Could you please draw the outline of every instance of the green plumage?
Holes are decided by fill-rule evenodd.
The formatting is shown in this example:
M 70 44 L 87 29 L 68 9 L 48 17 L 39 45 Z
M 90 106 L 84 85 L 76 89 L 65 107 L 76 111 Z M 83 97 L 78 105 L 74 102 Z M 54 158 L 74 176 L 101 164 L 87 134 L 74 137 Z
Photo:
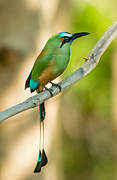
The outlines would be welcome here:
M 85 32 L 77 33 L 73 34 L 65 32 L 61 32 L 51 37 L 47 42 L 44 48 L 40 54 L 37 58 L 31 71 L 26 81 L 25 85 L 25 89 L 29 87 L 31 92 L 35 91 L 39 92 L 43 91 L 44 88 L 46 84 L 47 84 L 59 76 L 66 68 L 70 59 L 70 47 L 72 43 L 75 39 L 89 34 L 90 33 Z M 40 104 L 39 105 L 40 125 L 40 139 L 39 154 L 37 163 L 36 167 L 34 171 L 35 173 L 39 173 L 40 172 L 42 167 L 46 165 L 48 161 L 47 156 L 44 149 L 44 127 L 45 111 L 45 107 L 44 102 Z M 61 90 L 61 88 L 59 85 L 59 89 Z
M 62 41 L 58 36 L 58 34 L 49 39 L 40 55 L 37 59 L 35 63 L 34 64 L 32 71 L 31 79 L 34 81 L 40 80 L 39 79 L 39 78 L 46 68 L 51 67 L 51 77 L 52 75 L 55 79 L 55 76 L 58 76 L 58 74 L 61 74 L 65 69 L 66 68 L 70 58 L 70 42 L 65 44 L 62 48 L 60 48 Z

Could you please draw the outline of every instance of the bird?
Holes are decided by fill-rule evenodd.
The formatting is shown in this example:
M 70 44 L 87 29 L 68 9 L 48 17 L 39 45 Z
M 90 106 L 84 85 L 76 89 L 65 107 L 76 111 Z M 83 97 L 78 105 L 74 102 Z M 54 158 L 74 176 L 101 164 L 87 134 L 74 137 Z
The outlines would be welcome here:
M 60 32 L 50 37 L 45 45 L 45 46 L 37 58 L 33 66 L 25 83 L 25 89 L 30 88 L 31 93 L 35 91 L 38 93 L 42 92 L 45 89 L 47 89 L 46 86 L 49 82 L 50 83 L 54 86 L 58 86 L 60 90 L 62 90 L 61 89 L 60 85 L 53 83 L 52 81 L 62 74 L 66 68 L 69 62 L 71 53 L 70 54 L 70 49 L 72 44 L 74 40 L 83 36 L 90 34 L 89 32 L 70 33 L 68 32 Z M 36 168 L 34 169 L 34 173 L 38 173 L 41 172 L 41 168 L 47 164 L 48 162 L 47 156 L 45 152 L 44 145 L 44 121 L 46 113 L 45 110 L 45 106 L 44 102 L 40 104 L 39 105 L 40 127 L 40 140 L 39 153 Z M 52 93 L 49 89 L 49 91 L 52 96 Z

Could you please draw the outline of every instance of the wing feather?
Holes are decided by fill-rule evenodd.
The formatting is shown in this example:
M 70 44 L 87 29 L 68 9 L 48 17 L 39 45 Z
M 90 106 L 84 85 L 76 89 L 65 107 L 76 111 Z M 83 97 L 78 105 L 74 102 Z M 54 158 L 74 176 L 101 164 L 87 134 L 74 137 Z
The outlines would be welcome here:
M 32 70 L 31 78 L 33 81 L 37 81 L 42 73 L 48 66 L 48 65 L 51 60 L 53 56 L 51 53 L 49 54 L 45 54 L 42 56 L 41 57 L 39 56 L 35 62 L 33 67 Z

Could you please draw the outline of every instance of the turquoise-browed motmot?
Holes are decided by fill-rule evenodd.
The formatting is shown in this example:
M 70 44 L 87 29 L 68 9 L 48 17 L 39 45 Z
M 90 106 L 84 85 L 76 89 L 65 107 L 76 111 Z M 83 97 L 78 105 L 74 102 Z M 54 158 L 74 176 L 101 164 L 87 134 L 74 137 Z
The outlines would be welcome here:
M 73 41 L 78 38 L 90 34 L 87 32 L 83 32 L 72 34 L 73 33 L 64 32 L 60 32 L 51 37 L 47 42 L 44 48 L 40 54 L 37 58 L 29 75 L 26 81 L 25 85 L 25 89 L 29 87 L 31 92 L 35 91 L 36 89 L 37 93 L 38 93 L 42 91 L 48 83 L 52 83 L 52 85 L 55 85 L 51 82 L 53 80 L 63 73 L 63 72 L 66 68 L 70 59 L 70 47 Z M 40 104 L 39 104 L 40 124 L 40 141 L 39 154 L 37 164 L 35 169 L 34 172 L 39 172 L 41 171 L 41 167 L 45 166 L 47 163 L 48 162 L 46 154 L 44 150 L 44 126 L 45 112 L 45 108 L 44 103 Z

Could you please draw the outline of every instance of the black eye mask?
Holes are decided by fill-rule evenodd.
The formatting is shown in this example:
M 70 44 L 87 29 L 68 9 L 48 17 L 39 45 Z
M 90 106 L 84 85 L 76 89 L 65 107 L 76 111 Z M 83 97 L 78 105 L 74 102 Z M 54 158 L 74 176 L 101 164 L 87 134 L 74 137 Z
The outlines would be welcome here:
M 62 48 L 64 44 L 70 41 L 70 38 L 66 37 L 64 37 L 64 39 L 61 44 L 60 47 L 61 48 Z
M 60 46 L 61 49 L 62 47 L 65 43 L 65 40 L 63 40 Z

